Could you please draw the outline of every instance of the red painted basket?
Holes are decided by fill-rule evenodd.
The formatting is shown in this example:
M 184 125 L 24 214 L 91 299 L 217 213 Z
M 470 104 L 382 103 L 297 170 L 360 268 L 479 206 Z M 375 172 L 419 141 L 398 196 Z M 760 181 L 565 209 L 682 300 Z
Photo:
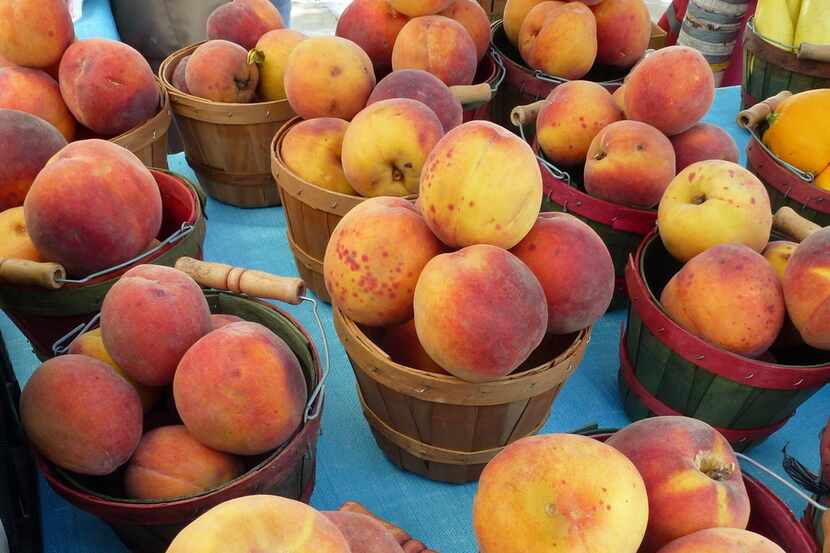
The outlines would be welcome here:
M 478 65 L 476 74 L 473 82 L 480 84 L 486 83 L 490 85 L 491 93 L 491 98 L 488 102 L 469 104 L 463 104 L 463 121 L 467 122 L 475 120 L 491 120 L 492 113 L 492 99 L 495 98 L 505 78 L 505 69 L 503 61 L 500 55 L 491 47 L 486 55 Z
M 53 290 L 34 286 L 21 286 L 0 282 L 0 306 L 30 341 L 41 360 L 52 355 L 52 344 L 79 324 L 83 324 L 99 311 L 103 297 L 119 276 L 137 264 L 148 263 L 172 266 L 178 258 L 184 256 L 201 257 L 206 228 L 206 223 L 198 189 L 182 176 L 162 170 L 152 169 L 162 197 L 163 219 L 158 238 L 160 244 L 129 262 L 82 279 L 61 281 L 62 287 Z
M 666 250 L 657 232 L 653 231 L 644 240 L 626 268 L 626 283 L 631 304 L 621 347 L 620 389 L 626 413 L 633 421 L 654 415 L 680 414 L 700 419 L 719 429 L 737 449 L 744 449 L 764 439 L 786 423 L 799 406 L 830 380 L 830 360 L 827 353 L 804 346 L 781 354 L 788 364 L 770 363 L 744 357 L 716 347 L 684 330 L 666 315 L 658 301 L 662 289 L 681 266 Z

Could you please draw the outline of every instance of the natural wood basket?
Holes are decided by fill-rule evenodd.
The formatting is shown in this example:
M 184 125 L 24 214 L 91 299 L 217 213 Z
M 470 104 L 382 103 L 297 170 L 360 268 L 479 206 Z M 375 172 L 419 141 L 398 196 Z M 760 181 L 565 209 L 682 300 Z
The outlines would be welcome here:
M 485 465 L 508 444 L 539 431 L 549 416 L 553 403 L 563 384 L 581 362 L 591 333 L 590 328 L 565 336 L 549 335 L 518 371 L 502 379 L 485 383 L 470 383 L 449 375 L 439 375 L 396 364 L 377 344 L 382 329 L 365 328 L 350 320 L 335 306 L 333 310 L 335 328 L 351 362 L 358 384 L 357 392 L 365 416 L 379 447 L 390 460 L 401 468 L 433 480 L 455 483 L 476 481 Z
M 199 42 L 171 54 L 160 66 L 159 75 L 169 95 L 173 113 L 182 136 L 186 158 L 208 195 L 224 203 L 247 208 L 279 205 L 280 198 L 270 170 L 270 147 L 272 139 L 283 123 L 295 116 L 287 100 L 252 103 L 217 103 L 183 93 L 172 85 L 172 76 L 179 61 L 197 49 Z
M 168 169 L 167 134 L 172 121 L 172 113 L 170 107 L 169 97 L 166 89 L 157 78 L 160 91 L 160 109 L 156 115 L 142 124 L 109 140 L 133 152 L 148 168 Z
M 483 7 L 492 21 L 502 19 L 504 14 L 504 9 L 507 3 L 507 0 L 478 0 L 479 4 Z

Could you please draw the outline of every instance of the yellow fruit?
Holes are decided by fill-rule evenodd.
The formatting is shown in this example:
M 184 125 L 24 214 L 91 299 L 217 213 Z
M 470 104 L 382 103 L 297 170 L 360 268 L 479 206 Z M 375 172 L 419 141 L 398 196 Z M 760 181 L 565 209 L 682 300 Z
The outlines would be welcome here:
M 816 89 L 796 94 L 785 100 L 769 118 L 769 127 L 762 140 L 776 156 L 802 170 L 815 174 L 819 174 L 830 165 L 830 135 L 827 131 L 830 126 L 830 89 Z
M 816 177 L 815 184 L 819 188 L 830 192 L 830 166 L 824 170 Z
M 801 6 L 802 0 L 787 0 L 787 4 L 789 13 L 794 26 L 798 23 Z
M 827 21 L 830 21 L 830 1 L 826 0 L 802 0 L 798 22 L 795 31 L 794 42 L 796 46 L 805 43 L 824 45 L 830 44 L 830 26 Z
M 283 82 L 285 69 L 289 55 L 297 45 L 308 37 L 301 33 L 288 29 L 279 29 L 265 33 L 259 40 L 249 59 L 256 62 L 259 68 L 259 91 L 265 100 L 274 101 L 287 99 Z
M 755 14 L 755 26 L 758 33 L 762 36 L 770 40 L 777 42 L 786 46 L 792 46 L 794 34 L 794 24 L 789 11 L 787 0 L 759 0 Z

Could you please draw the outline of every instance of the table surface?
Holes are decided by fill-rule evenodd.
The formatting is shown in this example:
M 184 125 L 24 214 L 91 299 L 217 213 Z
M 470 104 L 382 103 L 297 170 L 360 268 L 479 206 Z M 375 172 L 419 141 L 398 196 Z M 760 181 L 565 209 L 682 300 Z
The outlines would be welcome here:
M 319 304 L 330 348 L 332 367 L 318 452 L 317 482 L 311 505 L 323 510 L 337 509 L 345 500 L 357 500 L 376 513 L 407 529 L 410 533 L 441 553 L 463 553 L 477 550 L 471 524 L 471 506 L 477 485 L 452 485 L 432 482 L 400 470 L 385 459 L 372 437 L 358 405 L 352 369 L 334 331 L 329 306 Z M 628 423 L 617 391 L 618 350 L 621 324 L 626 319 L 623 311 L 606 314 L 595 326 L 583 363 L 565 385 L 542 432 L 547 433 L 573 430 L 594 422 L 603 427 L 619 427 Z M 210 200 L 207 205 L 208 226 L 204 258 L 285 275 L 297 275 L 286 237 L 286 222 L 282 208 L 242 210 Z M 104 523 L 64 502 L 40 479 L 45 553 L 121 553 L 127 550 Z M 811 467 L 818 467 L 818 434 L 830 412 L 830 391 L 826 387 L 800 408 L 791 421 L 764 443 L 749 452 L 756 459 L 781 472 L 782 448 L 787 444 L 790 452 Z M 0 314 L 0 328 L 22 386 L 38 364 L 27 341 L 4 315 Z M 740 96 L 737 88 L 718 89 L 716 100 L 705 120 L 723 126 L 736 140 L 743 151 L 748 135 L 734 124 Z M 77 24 L 78 36 L 118 38 L 106 0 L 85 0 L 83 17 Z M 320 340 L 308 304 L 297 307 L 285 307 Z M 780 485 L 769 484 L 799 515 L 805 504 Z M 170 157 L 171 170 L 195 178 L 181 155 Z

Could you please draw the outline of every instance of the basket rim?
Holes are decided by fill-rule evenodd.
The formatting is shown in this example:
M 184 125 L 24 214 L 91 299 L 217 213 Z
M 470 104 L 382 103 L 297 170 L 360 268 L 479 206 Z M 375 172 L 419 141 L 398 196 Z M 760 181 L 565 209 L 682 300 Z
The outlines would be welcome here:
M 800 390 L 820 387 L 830 380 L 830 363 L 818 365 L 786 365 L 751 359 L 715 346 L 692 334 L 673 321 L 662 309 L 658 300 L 645 282 L 643 260 L 645 249 L 660 236 L 655 228 L 643 240 L 626 266 L 626 283 L 632 307 L 646 328 L 665 346 L 691 363 L 732 381 L 751 387 L 784 390 Z
M 159 108 L 157 112 L 154 116 L 133 128 L 126 131 L 108 140 L 128 149 L 123 143 L 135 139 L 140 139 L 146 133 L 150 135 L 150 139 L 145 141 L 141 146 L 142 148 L 156 140 L 153 136 L 156 129 L 163 129 L 164 132 L 159 135 L 162 136 L 166 134 L 172 122 L 172 112 L 170 108 L 170 101 L 168 92 L 159 77 L 154 75 L 154 78 L 158 86 L 160 93 Z
M 745 50 L 759 56 L 763 54 L 762 60 L 790 72 L 821 79 L 830 79 L 830 63 L 799 59 L 797 55 L 792 51 L 787 50 L 768 40 L 756 32 L 753 16 L 748 22 L 743 39 L 743 45 Z
M 747 166 L 765 185 L 774 189 L 797 201 L 807 207 L 819 212 L 830 214 L 830 191 L 825 191 L 812 184 L 805 181 L 786 167 L 782 166 L 779 158 L 771 154 L 760 144 L 756 135 L 752 132 L 747 147 Z M 759 164 L 764 164 L 770 162 L 768 172 L 772 173 L 771 178 L 766 175 L 761 176 L 758 171 Z

